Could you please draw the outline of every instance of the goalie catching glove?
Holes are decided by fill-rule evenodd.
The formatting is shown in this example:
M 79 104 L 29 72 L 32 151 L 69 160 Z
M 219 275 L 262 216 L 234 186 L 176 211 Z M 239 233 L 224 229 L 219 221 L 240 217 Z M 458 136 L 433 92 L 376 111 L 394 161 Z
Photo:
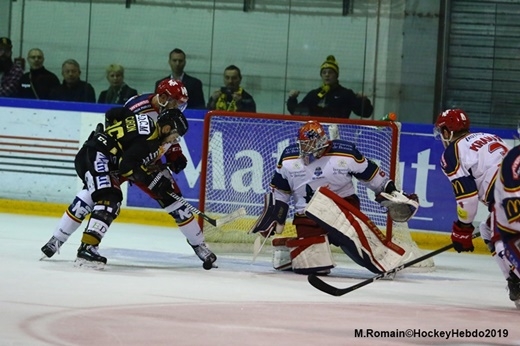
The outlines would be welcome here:
M 287 203 L 275 199 L 273 193 L 267 193 L 264 197 L 264 209 L 262 215 L 258 219 L 249 233 L 260 233 L 262 236 L 267 237 L 274 234 L 274 233 L 281 234 L 283 231 L 289 207 Z
M 405 192 L 397 190 L 393 181 L 389 181 L 386 185 L 385 190 L 376 196 L 376 201 L 386 208 L 391 219 L 396 222 L 406 222 L 414 216 L 419 206 L 417 194 L 406 194 Z

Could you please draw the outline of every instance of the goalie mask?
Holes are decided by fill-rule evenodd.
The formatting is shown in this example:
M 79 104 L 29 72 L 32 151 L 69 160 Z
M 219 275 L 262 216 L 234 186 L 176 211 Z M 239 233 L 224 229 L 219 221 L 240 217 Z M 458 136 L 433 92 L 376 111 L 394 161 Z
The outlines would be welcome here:
M 303 160 L 305 165 L 312 163 L 316 159 L 320 158 L 329 144 L 328 142 L 328 138 L 324 129 L 320 123 L 316 121 L 308 121 L 299 129 L 297 141 L 299 145 L 299 150 L 300 156 Z
M 470 122 L 468 115 L 461 109 L 448 109 L 441 113 L 440 113 L 434 126 L 434 135 L 435 139 L 442 140 L 445 147 L 447 147 L 454 137 L 454 133 L 463 132 L 469 132 Z M 450 134 L 448 138 L 444 137 L 443 133 L 447 130 Z
M 157 86 L 156 91 L 156 96 L 159 104 L 163 109 L 167 109 L 178 108 L 181 112 L 186 109 L 188 100 L 188 93 L 186 88 L 182 82 L 178 80 L 168 79 L 163 81 Z

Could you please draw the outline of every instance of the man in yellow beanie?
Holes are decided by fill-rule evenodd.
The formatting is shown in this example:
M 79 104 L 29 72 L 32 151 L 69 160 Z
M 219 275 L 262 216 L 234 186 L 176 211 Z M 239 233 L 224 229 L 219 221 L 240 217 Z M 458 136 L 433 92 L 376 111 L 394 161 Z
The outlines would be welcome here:
M 359 116 L 367 118 L 371 116 L 373 111 L 373 107 L 369 99 L 364 96 L 355 93 L 351 90 L 340 85 L 338 80 L 339 72 L 339 67 L 334 55 L 329 55 L 320 67 L 320 74 L 323 82 L 322 86 L 309 92 L 302 101 L 298 103 L 299 90 L 290 90 L 287 102 L 287 109 L 291 114 L 321 116 L 328 117 L 349 118 L 352 111 Z

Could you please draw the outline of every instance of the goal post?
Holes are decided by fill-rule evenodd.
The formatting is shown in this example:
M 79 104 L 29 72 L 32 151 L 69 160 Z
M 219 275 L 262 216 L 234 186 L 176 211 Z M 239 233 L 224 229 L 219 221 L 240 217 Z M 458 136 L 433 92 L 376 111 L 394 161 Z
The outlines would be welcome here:
M 401 188 L 399 172 L 399 150 L 400 124 L 396 122 L 384 121 L 344 119 L 301 116 L 215 111 L 210 111 L 205 115 L 203 135 L 199 208 L 206 214 L 216 218 L 234 211 L 242 207 L 246 209 L 246 215 L 217 229 L 199 219 L 208 243 L 226 244 L 233 252 L 234 244 L 238 250 L 238 244 L 252 244 L 257 235 L 247 234 L 262 211 L 265 193 L 269 191 L 269 184 L 280 156 L 285 147 L 296 141 L 298 130 L 304 122 L 313 119 L 323 124 L 329 136 L 336 131 L 340 139 L 354 143 L 361 153 L 378 164 L 396 183 L 397 187 Z M 354 186 L 361 202 L 361 209 L 386 235 L 387 239 L 395 242 L 401 246 L 405 242 L 407 247 L 413 247 L 413 251 L 422 254 L 411 237 L 406 224 L 393 223 L 383 208 L 377 203 L 373 192 L 353 179 Z M 295 230 L 292 224 L 293 210 L 291 206 L 284 231 L 281 236 L 295 236 Z

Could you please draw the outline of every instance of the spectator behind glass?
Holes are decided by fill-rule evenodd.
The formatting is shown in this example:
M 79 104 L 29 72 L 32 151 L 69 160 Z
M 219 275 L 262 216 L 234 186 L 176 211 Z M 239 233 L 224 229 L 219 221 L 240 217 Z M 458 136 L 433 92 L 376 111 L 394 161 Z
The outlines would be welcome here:
M 242 78 L 240 69 L 234 65 L 229 65 L 224 71 L 224 86 L 217 90 L 211 95 L 207 108 L 210 110 L 221 110 L 243 112 L 249 112 L 256 113 L 256 105 L 252 96 L 243 89 L 240 85 Z
M 73 59 L 67 59 L 62 65 L 62 69 L 63 83 L 57 87 L 52 89 L 49 98 L 53 100 L 81 102 L 90 102 L 95 103 L 96 101 L 94 88 L 87 82 L 79 80 L 81 72 L 79 63 Z
M 20 81 L 22 77 L 23 73 L 23 69 L 18 65 L 13 63 L 12 56 L 12 43 L 10 39 L 6 37 L 1 37 L 0 40 L 0 97 L 13 97 L 17 96 L 19 89 L 20 85 Z
M 57 76 L 48 70 L 43 66 L 44 60 L 44 54 L 42 50 L 38 48 L 32 48 L 27 55 L 27 60 L 31 70 L 22 76 L 20 91 L 17 97 L 29 99 L 49 99 L 50 91 L 54 88 L 59 86 L 60 82 Z
M 205 109 L 205 101 L 203 92 L 202 83 L 200 80 L 185 73 L 184 70 L 186 63 L 186 55 L 180 48 L 174 48 L 169 55 L 169 64 L 172 72 L 171 75 L 159 80 L 155 84 L 155 90 L 161 81 L 171 79 L 182 81 L 188 92 L 188 96 L 189 98 L 187 108 L 196 109 Z
M 106 69 L 106 77 L 109 84 L 109 88 L 101 92 L 98 99 L 98 103 L 115 104 L 119 104 L 123 105 L 133 96 L 138 94 L 137 90 L 130 87 L 124 82 L 124 70 L 123 66 L 116 64 L 110 64 Z
M 287 109 L 292 114 L 303 115 L 324 116 L 342 118 L 346 119 L 350 117 L 351 112 L 366 118 L 370 117 L 373 111 L 373 107 L 369 99 L 359 94 L 356 95 L 353 91 L 340 85 L 338 81 L 339 71 L 339 67 L 335 58 L 333 55 L 329 55 L 321 66 L 320 73 L 323 82 L 322 86 L 309 92 L 299 104 L 297 98 L 300 92 L 297 90 L 290 90 L 287 102 Z

